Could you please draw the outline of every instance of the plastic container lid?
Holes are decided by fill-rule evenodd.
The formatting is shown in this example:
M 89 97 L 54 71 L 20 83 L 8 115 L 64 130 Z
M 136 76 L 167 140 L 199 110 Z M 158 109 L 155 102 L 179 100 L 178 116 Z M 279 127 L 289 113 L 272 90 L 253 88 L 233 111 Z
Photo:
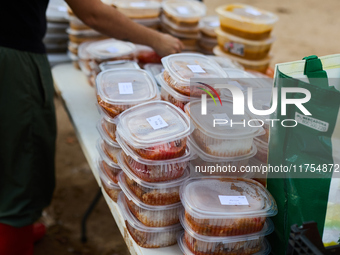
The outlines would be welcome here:
M 99 138 L 97 141 L 96 147 L 99 154 L 101 158 L 102 159 L 110 166 L 114 168 L 119 168 L 121 167 L 117 164 L 109 157 L 107 155 L 103 150 L 102 146 L 103 142 L 103 140 Z
M 257 127 L 253 127 L 246 125 L 245 127 L 241 125 L 231 126 L 229 123 L 225 125 L 216 125 L 214 128 L 213 125 L 214 119 L 229 119 L 235 122 L 242 122 L 244 119 L 246 124 L 252 118 L 245 108 L 245 115 L 233 115 L 233 104 L 231 101 L 224 99 L 221 100 L 223 106 L 219 105 L 215 105 L 214 101 L 208 98 L 207 103 L 207 114 L 203 116 L 201 113 L 201 100 L 197 100 L 190 102 L 190 105 L 187 104 L 185 109 L 190 109 L 190 118 L 194 123 L 196 127 L 204 134 L 209 137 L 217 139 L 239 139 L 252 138 L 264 134 L 264 130 L 256 120 L 253 120 L 252 125 Z
M 107 186 L 111 189 L 120 189 L 119 185 L 114 183 L 108 175 L 101 167 L 101 163 L 99 159 L 97 161 L 97 165 L 99 173 L 100 178 L 105 184 Z
M 190 102 L 191 97 L 190 96 L 186 96 L 178 92 L 172 88 L 164 81 L 164 77 L 162 73 L 155 77 L 158 84 L 160 84 L 161 87 L 175 99 L 182 102 Z
M 216 37 L 215 29 L 219 27 L 220 27 L 219 17 L 217 16 L 205 16 L 207 17 L 203 17 L 200 21 L 199 26 L 202 32 L 212 37 Z
M 262 88 L 258 89 L 253 89 L 252 94 L 253 107 L 258 110 L 267 110 L 271 108 L 272 88 Z M 266 121 L 266 119 L 270 119 L 270 115 L 256 115 L 252 114 L 253 117 L 257 119 L 260 119 L 265 122 L 263 123 L 269 124 L 270 122 L 271 121 Z M 245 96 L 245 98 L 248 98 L 248 92 Z
M 146 9 L 154 9 L 156 10 L 161 8 L 161 3 L 160 3 L 156 1 L 147 1 L 129 0 L 125 0 L 121 1 L 117 1 L 115 5 L 116 5 L 117 8 L 132 9 L 136 10 L 141 9 L 141 10 Z
M 97 94 L 100 96 L 103 101 L 109 104 L 118 105 L 125 105 L 142 103 L 146 101 L 151 100 L 157 96 L 157 86 L 155 80 L 144 70 L 138 69 L 132 68 L 134 69 L 112 69 L 102 72 L 97 76 L 96 81 Z
M 213 60 L 217 63 L 223 68 L 234 68 L 242 70 L 245 68 L 236 61 L 232 60 L 231 59 L 227 57 L 215 56 L 209 56 L 207 57 Z
M 100 119 L 97 124 L 97 130 L 98 130 L 101 137 L 105 142 L 111 146 L 116 148 L 120 148 L 120 145 L 116 142 L 111 139 L 107 133 L 103 130 L 104 120 L 102 119 Z
M 115 58 L 123 56 L 126 56 L 134 53 L 136 49 L 134 45 L 134 44 L 113 39 L 105 39 L 107 40 L 102 40 L 91 43 L 87 49 L 90 54 L 96 58 L 105 60 L 106 59 Z
M 163 101 L 152 101 L 130 108 L 122 113 L 118 116 L 119 122 L 117 126 L 117 133 L 134 148 L 143 148 L 160 144 L 162 144 L 187 137 L 190 133 L 190 123 L 189 119 L 182 110 L 170 103 Z
M 270 217 L 277 214 L 277 206 L 275 201 L 269 192 L 259 183 L 250 179 L 238 178 L 191 178 L 182 185 L 180 192 L 181 200 L 186 211 L 193 217 L 201 219 L 239 218 Z
M 206 6 L 202 3 L 198 1 L 193 1 L 173 0 L 168 0 L 163 2 L 163 8 L 165 12 L 172 16 L 184 19 L 200 18 L 204 16 L 206 12 Z
M 88 46 L 94 41 L 88 41 L 81 43 L 78 47 L 78 55 L 81 60 L 87 60 L 91 59 L 91 55 L 90 55 L 87 50 Z
M 92 29 L 76 30 L 69 28 L 66 31 L 68 34 L 81 37 L 95 37 L 100 36 L 102 35 L 98 32 Z
M 174 30 L 179 31 L 177 32 L 190 33 L 198 33 L 199 31 L 199 26 L 195 27 L 186 27 L 180 26 L 175 23 L 171 22 L 164 14 L 161 17 L 161 22 L 165 23 L 167 25 Z
M 182 53 L 178 54 L 175 54 L 162 58 L 162 62 L 164 67 L 169 73 L 173 79 L 182 83 L 186 83 L 190 86 L 190 78 L 227 78 L 226 74 L 220 66 L 213 60 L 205 56 L 200 54 L 186 53 Z
M 140 69 L 139 64 L 138 66 L 137 62 L 128 60 L 118 60 L 114 61 L 107 61 L 100 64 L 99 67 L 101 71 L 105 71 L 111 69 L 128 68 L 133 68 Z
M 162 64 L 149 64 L 151 63 L 144 65 L 144 69 L 149 72 L 154 76 L 152 77 L 156 77 L 156 76 L 164 71 L 164 68 Z
M 124 193 L 120 193 L 118 197 L 118 199 L 117 203 L 121 211 L 121 213 L 125 220 L 135 229 L 143 232 L 158 233 L 166 232 L 176 230 L 174 231 L 182 229 L 182 227 L 180 223 L 174 225 L 163 227 L 150 227 L 146 226 L 139 221 L 130 211 L 126 203 Z

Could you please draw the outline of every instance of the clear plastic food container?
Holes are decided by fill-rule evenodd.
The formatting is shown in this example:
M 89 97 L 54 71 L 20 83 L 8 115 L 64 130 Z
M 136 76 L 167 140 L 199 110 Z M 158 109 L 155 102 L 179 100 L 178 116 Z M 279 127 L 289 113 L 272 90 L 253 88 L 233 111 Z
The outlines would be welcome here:
M 102 186 L 110 198 L 115 202 L 117 202 L 118 196 L 121 191 L 120 187 L 112 180 L 110 175 L 99 166 L 98 165 L 98 169 L 100 178 L 102 185 Z
M 205 16 L 200 20 L 199 27 L 200 31 L 203 36 L 212 38 L 216 39 L 216 35 L 217 37 L 215 30 L 216 28 L 220 27 L 220 24 L 218 16 Z
M 183 205 L 179 202 L 174 204 L 166 205 L 149 205 L 144 203 L 130 190 L 125 177 L 124 173 L 120 173 L 118 177 L 118 182 L 126 198 L 125 200 L 128 207 L 133 215 L 142 223 L 147 226 L 152 227 L 161 227 L 173 225 L 179 223 L 179 214 L 182 209 L 183 211 Z
M 130 148 L 118 137 L 118 141 L 121 146 L 123 151 L 118 157 L 118 161 L 125 165 L 139 178 L 143 181 L 150 182 L 163 182 L 173 180 L 179 178 L 183 175 L 185 170 L 188 166 L 190 161 L 194 156 L 188 146 L 185 153 L 185 154 L 179 158 L 167 160 L 150 160 L 142 158 L 137 154 Z
M 79 44 L 76 44 L 69 41 L 68 44 L 68 49 L 72 54 L 77 55 L 78 55 L 78 50 Z
M 118 10 L 129 18 L 142 19 L 154 18 L 159 16 L 161 9 L 161 3 L 160 3 L 156 1 L 147 1 L 129 0 L 125 0 L 123 1 L 119 1 L 115 4 Z
M 199 39 L 200 36 L 199 35 L 198 31 L 197 31 L 193 33 L 189 31 L 181 31 L 175 30 L 170 26 L 167 24 L 163 22 L 161 23 L 162 31 L 171 35 L 178 38 L 178 39 L 183 40 L 187 40 L 191 39 L 192 41 L 196 40 L 195 41 Z
M 160 20 L 158 16 L 157 18 L 145 19 L 133 19 L 133 21 L 137 23 L 150 28 L 153 29 L 157 30 L 158 29 L 160 24 Z
M 102 120 L 102 128 L 111 139 L 115 142 L 117 142 L 116 140 L 116 136 L 115 131 L 116 133 L 116 121 L 115 119 L 108 116 L 107 115 L 101 107 L 97 104 L 97 108 L 101 116 Z
M 198 42 L 198 46 L 199 44 L 200 48 L 206 51 L 210 51 L 208 52 L 212 53 L 213 49 L 217 44 L 217 40 L 213 38 L 210 38 L 201 36 L 200 40 Z
M 278 21 L 278 17 L 274 14 L 270 12 L 259 9 L 248 5 L 238 4 L 230 4 L 228 5 L 221 6 L 216 9 L 219 16 L 222 29 L 227 32 L 234 35 L 244 38 L 252 40 L 260 40 L 265 39 L 269 37 L 274 25 Z
M 108 164 L 105 159 L 100 158 L 97 161 L 98 170 L 99 168 L 110 180 L 116 184 L 118 184 L 118 174 L 122 171 L 121 168 L 112 161 L 111 160 Z
M 96 40 L 101 40 L 107 38 L 107 36 L 105 36 L 92 29 L 88 30 L 78 30 L 70 29 L 71 28 L 67 29 L 67 32 L 69 36 L 69 38 L 71 42 L 79 44 L 87 41 Z
M 176 238 L 180 231 L 182 231 L 182 226 L 179 224 L 174 225 L 165 227 L 149 227 L 144 225 L 139 221 L 135 217 L 130 211 L 126 203 L 126 199 L 123 193 L 118 197 L 118 205 L 125 220 L 125 225 L 131 236 L 138 245 L 145 248 L 157 248 L 169 246 L 176 244 L 177 241 Z
M 163 1 L 163 11 L 164 13 L 171 21 L 179 26 L 197 26 L 201 17 L 203 17 L 206 13 L 206 8 L 204 4 L 200 2 L 196 1 L 189 1 L 173 0 Z
M 164 68 L 162 64 L 145 64 L 144 67 L 144 69 L 150 73 L 153 77 L 155 77 L 164 71 Z
M 177 236 L 177 240 L 180 250 L 186 255 L 209 255 L 213 254 L 224 255 L 269 255 L 271 250 L 271 248 L 268 241 L 264 237 L 263 239 L 260 250 L 252 254 L 253 246 L 247 246 L 256 242 L 246 241 L 248 240 L 240 241 L 236 241 L 233 243 L 224 242 L 225 240 L 217 242 L 207 243 L 205 244 L 198 240 L 198 246 L 191 242 L 191 247 L 193 247 L 197 250 L 191 251 L 187 245 L 187 241 L 185 238 L 185 233 L 183 232 Z M 212 252 L 200 252 L 206 250 Z M 248 252 L 243 252 L 246 248 Z M 219 253 L 215 253 L 215 251 L 219 251 Z M 202 250 L 198 250 L 199 247 Z
M 189 227 L 195 232 L 201 235 L 208 236 L 229 236 L 244 235 L 258 232 L 263 229 L 266 219 L 277 214 L 277 206 L 275 201 L 269 192 L 259 183 L 250 179 L 238 178 L 191 178 L 182 185 L 180 190 L 181 200 L 185 209 L 185 220 Z
M 224 57 L 216 56 L 206 56 L 209 58 L 213 60 L 223 68 L 232 68 L 237 69 L 244 70 L 244 67 L 241 65 L 236 61 L 230 59 L 230 58 L 223 56 Z
M 245 70 L 255 71 L 263 73 L 267 73 L 266 72 L 269 66 L 271 60 L 271 56 L 269 55 L 265 58 L 262 60 L 249 60 L 235 56 L 235 55 L 228 54 L 223 51 L 219 46 L 217 46 L 213 49 L 213 53 L 218 56 L 222 57 L 226 57 L 231 59 L 232 60 L 237 62 L 243 66 Z
M 214 100 L 207 100 L 207 115 L 201 115 L 201 100 L 192 101 L 185 106 L 185 111 L 190 117 L 191 122 L 193 125 L 194 130 L 191 136 L 201 150 L 210 155 L 221 157 L 235 157 L 247 155 L 251 153 L 254 137 L 264 134 L 264 130 L 255 119 L 251 122 L 252 126 L 248 126 L 248 120 L 252 119 L 246 110 L 244 115 L 233 115 L 233 104 L 230 100 L 221 99 L 223 107 L 220 105 L 215 105 Z M 223 121 L 217 123 L 214 128 L 213 124 L 215 119 L 222 119 Z M 231 123 L 243 123 L 243 120 L 245 124 L 231 125 Z
M 120 136 L 121 140 L 127 144 L 134 151 L 143 158 L 153 160 L 162 160 L 176 158 L 183 156 L 186 151 L 186 142 L 187 138 L 190 133 L 190 127 L 189 118 L 177 107 L 165 101 L 153 101 L 151 102 L 145 103 L 129 109 L 118 116 L 119 120 L 116 133 Z
M 268 153 L 268 143 L 266 143 L 261 140 L 255 137 L 254 142 L 257 148 L 257 152 L 255 156 L 255 158 L 262 162 L 263 163 L 267 163 Z
M 128 60 L 117 60 L 115 61 L 107 61 L 100 64 L 99 67 L 101 71 L 104 71 L 112 69 L 127 68 L 129 69 L 132 68 L 140 69 L 139 64 L 138 66 L 137 62 Z
M 205 92 L 198 88 L 203 86 L 202 85 L 190 86 L 190 79 L 193 78 L 203 79 L 208 78 L 227 78 L 226 74 L 220 66 L 213 60 L 205 56 L 200 54 L 186 53 L 182 53 L 178 54 L 175 54 L 162 58 L 162 62 L 165 69 L 163 76 L 168 85 L 173 88 L 180 93 L 184 95 L 191 96 L 199 96 Z
M 117 156 L 121 151 L 121 148 L 119 144 L 110 138 L 110 137 L 104 130 L 105 121 L 102 119 L 98 122 L 97 127 L 97 128 L 102 139 L 102 143 L 99 139 L 99 146 L 101 146 L 103 150 L 116 164 L 118 163 Z
M 258 41 L 244 39 L 240 37 L 235 36 L 225 32 L 219 28 L 216 29 L 217 37 L 218 44 L 223 51 L 230 54 L 235 55 L 239 57 L 251 60 L 257 60 L 265 58 L 268 55 L 272 45 L 276 38 L 272 37 L 262 40 L 256 40 Z
M 166 25 L 166 27 L 175 32 L 175 33 L 182 34 L 182 38 L 184 36 L 189 36 L 191 35 L 195 37 L 193 38 L 197 38 L 199 31 L 199 27 L 186 27 L 180 26 L 175 23 L 172 22 L 166 15 L 162 15 L 161 18 L 161 22 Z
M 97 98 L 98 103 L 103 109 L 107 115 L 113 118 L 132 106 L 152 100 L 156 100 L 159 98 L 157 85 L 153 77 L 152 77 L 145 70 L 135 69 L 126 69 L 122 70 L 118 69 L 113 69 L 102 72 L 98 75 L 96 80 Z
M 106 168 L 106 165 L 108 169 L 111 169 L 111 171 L 116 172 L 118 175 L 118 171 L 121 171 L 121 169 L 119 165 L 115 162 L 113 160 L 104 150 L 104 144 L 103 140 L 99 139 L 98 138 L 97 144 L 96 146 L 99 153 L 100 157 L 104 163 L 103 164 Z
M 162 73 L 156 76 L 156 80 L 161 87 L 161 99 L 165 101 L 169 102 L 178 107 L 184 110 L 185 105 L 190 102 L 190 96 L 186 96 L 182 94 L 181 94 L 172 88 L 164 81 L 163 75 Z
M 228 237 L 215 237 L 200 235 L 193 231 L 187 223 L 184 216 L 184 211 L 180 215 L 180 220 L 183 227 L 185 231 L 184 234 L 183 241 L 188 249 L 194 254 L 203 255 L 207 254 L 212 255 L 228 255 L 233 254 L 238 255 L 253 254 L 258 252 L 262 250 L 264 245 L 266 245 L 264 237 L 272 233 L 274 229 L 274 227 L 272 222 L 269 218 L 265 223 L 262 230 L 256 233 L 245 235 L 236 236 Z
M 119 164 L 125 174 L 125 182 L 129 188 L 140 201 L 146 204 L 151 205 L 167 205 L 174 204 L 180 202 L 179 191 L 180 186 L 189 176 L 187 169 L 182 170 L 183 173 L 176 179 L 171 180 L 162 182 L 147 182 L 139 178 L 131 169 L 126 161 L 120 153 L 119 160 Z

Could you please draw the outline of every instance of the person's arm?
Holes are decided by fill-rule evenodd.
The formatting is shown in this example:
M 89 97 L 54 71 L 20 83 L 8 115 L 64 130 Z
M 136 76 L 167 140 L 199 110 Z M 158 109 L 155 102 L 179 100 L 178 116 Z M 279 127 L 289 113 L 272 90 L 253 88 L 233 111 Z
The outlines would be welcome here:
M 114 8 L 103 3 L 99 0 L 65 0 L 78 18 L 82 20 L 86 25 L 108 36 L 121 40 L 126 40 L 135 43 L 150 46 L 161 56 L 163 56 L 180 52 L 183 48 L 183 44 L 176 38 L 171 36 L 148 28 L 134 22 Z

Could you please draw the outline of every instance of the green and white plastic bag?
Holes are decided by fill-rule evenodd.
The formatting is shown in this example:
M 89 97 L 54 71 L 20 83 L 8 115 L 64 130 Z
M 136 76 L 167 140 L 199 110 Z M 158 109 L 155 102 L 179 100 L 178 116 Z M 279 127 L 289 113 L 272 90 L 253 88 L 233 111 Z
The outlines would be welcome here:
M 289 63 L 278 64 L 275 69 L 274 86 L 278 88 L 278 109 L 270 118 L 282 121 L 288 119 L 295 120 L 296 126 L 292 127 L 284 127 L 280 125 L 275 125 L 270 128 L 270 134 L 268 164 L 273 166 L 282 165 L 292 167 L 296 172 L 291 171 L 286 173 L 268 173 L 268 189 L 272 194 L 278 205 L 278 215 L 274 217 L 275 233 L 269 237 L 275 255 L 286 253 L 291 225 L 296 224 L 301 226 L 304 222 L 313 221 L 317 222 L 319 231 L 325 245 L 334 245 L 338 243 L 340 238 L 340 183 L 339 179 L 340 147 L 340 55 L 332 55 L 319 58 L 312 56 L 308 57 L 303 60 Z M 305 115 L 300 108 L 293 104 L 287 104 L 286 109 L 286 115 L 282 115 L 281 96 L 282 88 L 302 88 L 308 90 L 311 95 L 311 99 L 303 105 L 312 115 Z M 286 98 L 304 98 L 305 94 L 297 93 L 288 93 Z

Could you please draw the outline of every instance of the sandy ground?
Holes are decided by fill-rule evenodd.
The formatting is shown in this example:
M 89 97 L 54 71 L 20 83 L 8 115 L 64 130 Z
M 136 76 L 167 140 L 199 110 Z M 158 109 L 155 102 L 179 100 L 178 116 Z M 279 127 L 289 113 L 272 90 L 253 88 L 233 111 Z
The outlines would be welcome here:
M 106 255 L 122 255 L 129 254 L 123 239 L 103 198 L 95 209 L 88 222 L 88 243 L 83 245 L 80 241 L 80 224 L 82 215 L 97 191 L 98 187 L 77 141 L 73 128 L 59 99 L 55 99 L 58 122 L 58 134 L 56 162 L 57 186 L 51 206 L 47 208 L 42 220 L 48 225 L 48 233 L 35 247 L 35 255 L 59 255 L 74 254 L 81 255 L 85 254 Z M 314 54 L 319 56 L 338 53 L 340 34 L 338 33 L 340 22 L 338 18 L 340 7 L 340 0 L 329 0 L 325 1 L 315 0 L 287 0 L 283 1 L 273 0 L 253 0 L 243 1 L 239 0 L 235 2 L 247 3 L 279 14 L 280 20 L 273 31 L 277 39 L 272 50 L 273 57 L 272 66 L 276 63 L 298 60 L 306 56 Z M 235 1 L 210 0 L 205 2 L 208 7 L 208 14 L 214 14 L 214 9 L 221 4 L 230 3 Z

